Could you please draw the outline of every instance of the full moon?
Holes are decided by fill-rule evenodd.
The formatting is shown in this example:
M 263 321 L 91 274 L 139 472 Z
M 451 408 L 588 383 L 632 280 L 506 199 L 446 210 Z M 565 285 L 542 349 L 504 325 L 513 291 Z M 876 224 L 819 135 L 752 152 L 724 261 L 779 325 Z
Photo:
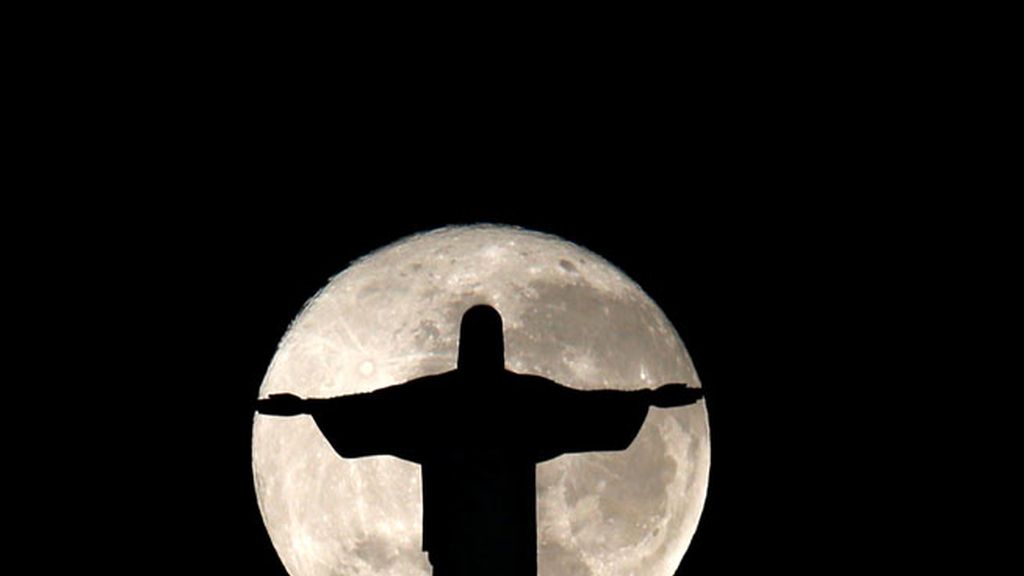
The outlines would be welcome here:
M 617 268 L 590 251 L 554 236 L 506 226 L 481 225 L 444 228 L 404 239 L 360 259 L 328 282 L 306 305 L 285 334 L 260 387 L 260 397 L 286 392 L 305 397 L 330 397 L 365 392 L 456 368 L 461 315 L 474 304 L 490 304 L 503 315 L 507 366 L 510 371 L 541 376 L 578 389 L 641 389 L 672 382 L 700 385 L 688 353 L 671 323 L 642 289 Z M 537 466 L 538 572 L 545 576 L 673 575 L 695 532 L 705 500 L 710 462 L 709 430 L 704 402 L 680 408 L 651 408 L 640 433 L 626 451 L 565 455 Z M 427 576 L 432 570 L 421 547 L 422 496 L 419 466 L 390 456 L 344 459 L 337 455 L 309 416 L 285 418 L 256 415 L 253 428 L 252 463 L 259 508 L 274 546 L 290 576 Z M 382 420 L 379 427 L 401 427 L 403 422 Z M 522 414 L 522 427 L 530 426 L 530 414 Z

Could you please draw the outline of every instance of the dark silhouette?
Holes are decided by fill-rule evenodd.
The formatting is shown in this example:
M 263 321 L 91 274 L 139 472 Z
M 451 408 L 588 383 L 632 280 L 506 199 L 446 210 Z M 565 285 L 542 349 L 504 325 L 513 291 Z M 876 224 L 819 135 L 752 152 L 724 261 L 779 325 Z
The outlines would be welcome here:
M 462 319 L 457 369 L 367 393 L 324 399 L 302 399 L 289 394 L 273 395 L 257 403 L 262 414 L 285 416 L 310 414 L 338 454 L 346 459 L 375 455 L 392 455 L 421 465 L 423 496 L 423 545 L 436 576 L 488 575 L 535 576 L 537 571 L 535 465 L 566 453 L 623 450 L 629 446 L 641 428 L 650 406 L 669 407 L 692 404 L 702 397 L 703 391 L 673 383 L 654 390 L 625 391 L 613 390 L 580 391 L 540 377 L 505 371 L 502 319 L 496 310 L 488 306 L 476 306 L 467 311 Z

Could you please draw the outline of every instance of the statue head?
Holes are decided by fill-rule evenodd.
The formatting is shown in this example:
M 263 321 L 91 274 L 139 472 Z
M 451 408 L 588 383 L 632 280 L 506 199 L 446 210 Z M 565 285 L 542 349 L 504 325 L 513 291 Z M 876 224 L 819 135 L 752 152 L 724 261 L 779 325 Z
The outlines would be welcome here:
M 458 354 L 458 369 L 462 371 L 479 372 L 499 372 L 504 369 L 504 339 L 502 318 L 496 309 L 487 305 L 477 305 L 466 311 L 462 318 Z

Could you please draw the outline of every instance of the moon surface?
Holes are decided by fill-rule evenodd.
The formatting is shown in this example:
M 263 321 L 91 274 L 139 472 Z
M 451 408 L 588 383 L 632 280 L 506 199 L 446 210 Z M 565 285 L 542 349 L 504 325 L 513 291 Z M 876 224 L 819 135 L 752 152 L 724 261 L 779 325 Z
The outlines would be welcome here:
M 445 228 L 403 239 L 361 259 L 336 276 L 309 301 L 284 335 L 259 391 L 260 396 L 288 392 L 305 397 L 328 397 L 365 392 L 456 367 L 460 316 L 472 305 L 483 303 L 496 307 L 504 319 L 507 369 L 538 375 L 578 389 L 640 389 L 677 381 L 701 385 L 679 335 L 655 303 L 627 276 L 597 255 L 560 238 L 512 227 L 484 225 Z M 694 535 L 704 503 L 710 464 L 709 430 L 704 402 L 680 408 L 651 409 L 639 435 L 626 451 L 566 455 L 538 465 L 537 484 L 539 574 L 546 576 L 672 576 Z M 255 415 L 251 458 L 259 506 L 273 544 L 290 576 L 426 576 L 432 571 L 421 546 L 422 499 L 419 466 L 390 456 L 346 459 L 337 456 L 309 416 L 285 418 Z M 380 427 L 402 427 L 402 421 L 380 421 Z M 522 426 L 530 426 L 530 414 L 523 414 Z

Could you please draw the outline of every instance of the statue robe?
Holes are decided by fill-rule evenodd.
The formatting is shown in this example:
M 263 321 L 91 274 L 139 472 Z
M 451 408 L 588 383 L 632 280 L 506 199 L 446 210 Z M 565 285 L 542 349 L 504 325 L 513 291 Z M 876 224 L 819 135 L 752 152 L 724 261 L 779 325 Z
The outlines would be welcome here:
M 423 496 L 423 548 L 428 554 L 436 575 L 454 574 L 535 575 L 537 558 L 536 496 L 536 464 L 569 453 L 623 450 L 629 446 L 640 430 L 648 411 L 648 391 L 574 390 L 541 377 L 504 371 L 481 376 L 459 370 L 421 378 L 368 393 L 313 401 L 309 412 L 336 452 L 346 459 L 389 454 L 421 465 Z

